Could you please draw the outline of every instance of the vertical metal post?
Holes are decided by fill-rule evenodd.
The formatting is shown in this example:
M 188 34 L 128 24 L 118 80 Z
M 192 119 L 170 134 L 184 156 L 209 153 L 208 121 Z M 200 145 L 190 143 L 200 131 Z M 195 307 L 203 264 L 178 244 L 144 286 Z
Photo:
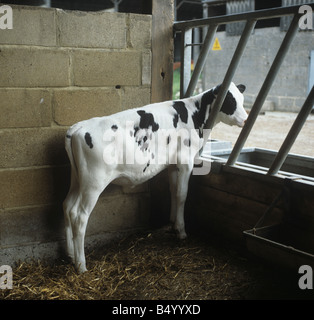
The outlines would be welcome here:
M 241 58 L 249 38 L 255 26 L 256 20 L 249 20 L 246 24 L 243 32 L 233 56 L 225 76 L 221 87 L 219 93 L 213 106 L 208 121 L 205 125 L 205 129 L 212 129 L 219 111 L 226 96 L 229 87 L 233 77 Z
M 310 55 L 310 62 L 309 79 L 308 91 L 309 93 L 311 89 L 314 84 L 314 50 L 311 50 Z
M 192 29 L 185 29 L 181 34 L 182 39 L 181 40 L 181 59 L 180 80 L 180 98 L 182 98 L 185 96 L 191 76 L 191 59 L 192 47 L 187 44 L 191 44 L 192 40 Z
M 41 5 L 39 6 L 41 7 L 50 8 L 51 6 L 51 0 L 43 0 Z M 0 2 L 1 4 L 1 0 Z
M 176 23 L 177 19 L 177 0 L 174 0 L 174 20 Z
M 295 141 L 305 122 L 308 116 L 312 109 L 314 102 L 314 86 L 313 86 L 297 117 L 294 122 L 279 151 L 277 155 L 268 172 L 269 175 L 273 175 L 277 174 L 284 162 L 291 148 Z
M 209 51 L 211 47 L 213 40 L 215 34 L 218 26 L 216 25 L 211 25 L 208 31 L 205 39 L 200 53 L 196 64 L 190 81 L 187 89 L 184 95 L 184 97 L 188 97 L 192 95 L 195 89 L 198 79 L 203 68 Z
M 173 75 L 173 51 L 174 47 L 173 26 L 173 14 L 174 12 L 173 1 L 157 0 L 152 0 L 152 57 L 151 80 L 151 103 L 155 103 L 172 99 Z
M 234 165 L 249 135 L 252 128 L 263 105 L 265 100 L 278 72 L 286 54 L 294 38 L 298 31 L 298 27 L 299 15 L 295 13 L 295 15 L 286 34 L 269 71 L 266 77 L 257 97 L 251 110 L 248 118 L 244 127 L 241 132 L 229 157 L 226 165 Z
M 117 12 L 119 11 L 119 4 L 124 0 L 111 0 L 111 1 L 114 5 L 114 11 Z
M 208 5 L 205 1 L 207 0 L 202 0 L 203 12 L 203 17 L 204 19 L 208 18 Z M 203 42 L 205 42 L 205 39 L 208 32 L 208 27 L 204 26 L 202 29 L 202 34 Z M 202 83 L 202 87 L 205 88 L 206 86 L 205 84 L 206 72 L 204 68 L 203 72 Z
M 198 60 L 198 59 L 200 52 L 200 46 L 198 45 L 194 45 L 192 48 L 192 55 L 194 63 L 194 67 L 195 66 Z M 199 29 L 198 27 L 193 29 L 193 42 L 197 44 L 201 43 L 200 34 L 200 27 Z

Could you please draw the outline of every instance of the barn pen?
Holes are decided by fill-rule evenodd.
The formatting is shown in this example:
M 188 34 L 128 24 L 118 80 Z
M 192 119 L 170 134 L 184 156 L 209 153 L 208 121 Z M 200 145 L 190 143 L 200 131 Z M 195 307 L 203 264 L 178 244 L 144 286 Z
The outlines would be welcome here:
M 272 85 L 276 82 L 276 77 L 294 39 L 299 34 L 300 20 L 304 11 L 300 10 L 300 5 L 275 9 L 261 10 L 253 12 L 174 23 L 174 29 L 181 34 L 181 97 L 191 95 L 205 63 L 205 59 L 212 46 L 219 25 L 245 21 L 243 31 L 226 72 L 220 92 L 213 108 L 213 113 L 217 114 L 225 97 L 226 90 L 233 78 L 250 37 L 257 22 L 264 19 L 287 16 L 292 16 L 289 27 L 250 111 L 248 119 L 233 148 L 227 150 L 203 152 L 200 157 L 204 164 L 211 165 L 210 175 L 193 177 L 197 187 L 196 214 L 202 224 L 215 232 L 222 233 L 234 240 L 243 242 L 243 235 L 248 248 L 254 254 L 272 262 L 278 266 L 290 268 L 296 272 L 302 264 L 314 267 L 314 244 L 313 240 L 314 224 L 314 204 L 312 195 L 314 190 L 314 159 L 295 155 L 288 155 L 291 148 L 313 107 L 314 101 L 314 87 L 310 88 L 309 94 L 302 107 L 279 151 L 275 152 L 266 149 L 248 150 L 242 149 L 261 110 Z M 191 78 L 189 71 L 191 64 L 192 28 L 207 26 L 208 30 Z M 202 198 L 207 198 L 215 209 L 208 208 Z M 214 122 L 214 116 L 206 127 L 212 129 Z M 309 4 L 308 8 L 313 8 L 313 4 Z
M 12 266 L 13 274 L 12 289 L 7 288 L 0 273 L 0 299 L 255 299 L 313 297 L 313 290 L 300 290 L 298 269 L 302 264 L 313 267 L 314 245 L 314 158 L 288 153 L 313 106 L 313 88 L 305 101 L 287 137 L 278 152 L 265 149 L 244 147 L 293 40 L 298 37 L 299 6 L 256 11 L 181 22 L 173 22 L 173 0 L 152 0 L 148 14 L 68 11 L 57 9 L 12 5 L 14 29 L 0 31 L 0 68 L 2 72 L 0 83 L 0 110 L 8 116 L 0 118 L 1 152 L 0 161 L 0 266 Z M 169 221 L 170 203 L 169 188 L 165 171 L 147 183 L 133 189 L 111 185 L 101 196 L 88 225 L 86 239 L 88 272 L 79 275 L 65 257 L 65 237 L 62 204 L 69 187 L 70 167 L 64 148 L 64 137 L 69 126 L 78 121 L 170 99 L 172 94 L 173 58 L 173 43 L 176 32 L 181 34 L 181 98 L 192 96 L 219 26 L 244 21 L 245 25 L 213 108 L 213 116 L 217 115 L 257 21 L 270 18 L 294 16 L 272 64 L 250 111 L 248 119 L 233 149 L 228 142 L 209 141 L 197 161 L 196 168 L 210 168 L 209 174 L 191 176 L 185 214 L 189 238 L 181 242 L 166 228 L 161 228 Z M 192 43 L 191 30 L 196 27 L 206 27 L 207 32 L 191 78 L 191 48 L 197 45 Z M 207 127 L 212 129 L 214 117 Z

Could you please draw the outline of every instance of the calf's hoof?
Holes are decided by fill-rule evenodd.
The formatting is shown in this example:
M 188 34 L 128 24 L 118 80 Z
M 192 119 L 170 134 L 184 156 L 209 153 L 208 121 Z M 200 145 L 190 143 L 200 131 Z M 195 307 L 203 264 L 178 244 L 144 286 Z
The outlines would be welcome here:
M 82 273 L 87 272 L 87 270 L 86 266 L 79 264 L 80 265 L 76 266 L 76 269 L 79 274 L 84 274 Z
M 183 240 L 187 238 L 187 234 L 184 232 L 178 232 L 177 235 L 178 239 Z

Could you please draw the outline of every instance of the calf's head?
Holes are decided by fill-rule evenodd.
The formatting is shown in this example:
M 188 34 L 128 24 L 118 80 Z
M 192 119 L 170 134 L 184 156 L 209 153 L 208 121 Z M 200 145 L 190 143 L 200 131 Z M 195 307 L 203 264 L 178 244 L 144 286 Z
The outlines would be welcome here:
M 237 86 L 232 82 L 230 85 L 229 89 L 221 108 L 215 123 L 222 122 L 229 125 L 236 125 L 240 127 L 243 127 L 247 118 L 247 113 L 244 108 L 243 105 L 244 100 L 243 93 L 246 87 L 241 84 Z M 220 85 L 218 85 L 214 90 L 214 94 L 217 95 L 219 91 Z

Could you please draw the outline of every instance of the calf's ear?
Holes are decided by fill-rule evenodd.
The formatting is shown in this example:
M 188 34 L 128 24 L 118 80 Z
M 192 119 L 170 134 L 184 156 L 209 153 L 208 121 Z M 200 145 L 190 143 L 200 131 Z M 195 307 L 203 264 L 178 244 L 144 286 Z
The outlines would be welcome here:
M 220 84 L 216 86 L 213 92 L 215 95 L 218 95 L 221 85 L 222 84 Z
M 237 85 L 237 87 L 242 94 L 245 90 L 246 88 L 246 86 L 242 84 L 238 84 L 240 85 Z

